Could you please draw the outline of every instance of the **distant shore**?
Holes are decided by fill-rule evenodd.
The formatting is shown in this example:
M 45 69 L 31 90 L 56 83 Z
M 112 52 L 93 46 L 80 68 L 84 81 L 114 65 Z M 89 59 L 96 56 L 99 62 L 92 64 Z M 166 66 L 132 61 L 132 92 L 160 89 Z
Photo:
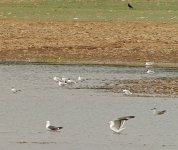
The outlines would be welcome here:
M 128 66 L 144 66 L 145 61 L 151 61 L 155 62 L 154 67 L 165 67 L 178 68 L 178 40 L 176 37 L 178 34 L 178 23 L 166 23 L 144 22 L 82 22 L 76 21 L 70 22 L 50 21 L 42 22 L 22 20 L 0 20 L 0 39 L 1 43 L 0 48 L 0 63 L 32 64 L 40 63 L 41 64 L 97 64 Z

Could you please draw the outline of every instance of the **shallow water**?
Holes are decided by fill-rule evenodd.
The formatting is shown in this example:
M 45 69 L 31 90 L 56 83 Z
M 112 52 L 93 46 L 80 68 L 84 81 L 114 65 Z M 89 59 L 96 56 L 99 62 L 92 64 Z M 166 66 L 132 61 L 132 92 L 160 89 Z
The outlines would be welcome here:
M 59 87 L 57 83 L 52 80 L 54 76 L 63 77 L 69 77 L 75 79 L 80 75 L 88 80 L 76 84 L 75 87 L 83 85 L 87 86 L 104 84 L 105 82 L 118 80 L 131 79 L 140 79 L 154 77 L 167 77 L 178 76 L 177 70 L 153 69 L 157 73 L 150 75 L 145 73 L 145 68 L 101 66 L 96 66 L 58 65 L 0 65 L 0 88 L 1 92 L 0 101 L 0 149 L 20 150 L 43 149 L 77 149 L 94 150 L 122 149 L 126 150 L 133 149 L 151 150 L 149 149 L 161 150 L 164 148 L 173 150 L 177 150 L 178 144 L 178 131 L 177 127 L 178 117 L 178 103 L 177 98 L 131 97 L 123 96 L 122 94 L 88 89 L 71 89 Z M 113 119 L 128 115 L 135 115 L 137 118 L 129 120 L 125 125 L 128 128 L 119 135 L 112 132 L 109 128 L 108 122 Z M 46 131 L 45 126 L 46 120 L 50 120 L 52 124 L 57 125 L 65 127 L 61 132 L 52 132 Z M 157 106 L 159 110 L 166 109 L 167 113 L 161 116 L 153 116 L 150 109 Z M 15 94 L 10 91 L 13 86 L 23 91 Z

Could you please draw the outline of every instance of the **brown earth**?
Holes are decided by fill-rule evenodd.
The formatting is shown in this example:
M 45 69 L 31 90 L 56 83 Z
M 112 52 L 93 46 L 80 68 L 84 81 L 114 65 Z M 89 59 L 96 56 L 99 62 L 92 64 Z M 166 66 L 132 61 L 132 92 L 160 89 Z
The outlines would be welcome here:
M 174 78 L 169 78 L 164 77 L 160 78 L 156 78 L 137 80 L 125 80 L 117 81 L 114 83 L 106 83 L 104 86 L 96 87 L 98 89 L 106 89 L 111 91 L 116 92 L 122 93 L 122 90 L 125 89 L 129 90 L 133 93 L 137 95 L 137 94 L 159 94 L 166 95 L 172 97 L 176 97 L 178 94 L 178 77 Z M 146 95 L 142 95 L 144 96 Z
M 76 21 L 72 22 L 61 22 L 53 21 L 43 22 L 19 20 L 0 20 L 0 61 L 19 61 L 42 62 L 50 62 L 65 63 L 69 62 L 80 63 L 93 63 L 118 64 L 119 62 L 132 63 L 138 63 L 148 61 L 152 61 L 162 63 L 178 63 L 178 23 L 133 22 L 80 22 Z

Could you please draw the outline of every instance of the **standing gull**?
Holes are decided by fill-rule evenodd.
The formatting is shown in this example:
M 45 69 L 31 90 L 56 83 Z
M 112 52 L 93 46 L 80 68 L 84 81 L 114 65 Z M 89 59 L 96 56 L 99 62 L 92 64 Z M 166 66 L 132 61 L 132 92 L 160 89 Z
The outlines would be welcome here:
M 56 127 L 51 125 L 50 122 L 51 121 L 46 121 L 46 129 L 52 131 L 62 131 L 60 130 L 64 127 Z
M 20 89 L 16 89 L 13 87 L 12 86 L 11 90 L 14 94 L 15 93 L 22 91 Z
M 53 79 L 54 81 L 59 82 L 60 80 L 60 78 L 59 78 L 55 76 L 54 78 L 53 76 Z
M 156 108 L 152 108 L 154 109 L 150 109 L 152 110 L 154 115 L 161 115 L 166 113 L 166 110 L 159 111 L 158 112 Z
M 145 67 L 153 67 L 151 66 L 155 63 L 153 62 L 146 62 L 145 65 Z
M 132 95 L 132 92 L 128 91 L 130 90 L 124 89 L 123 91 L 125 95 Z
M 66 84 L 68 83 L 59 81 L 58 84 L 59 86 L 63 86 L 68 85 Z
M 116 133 L 119 133 L 125 129 L 127 129 L 123 127 L 125 122 L 126 121 L 132 118 L 135 118 L 135 116 L 126 116 L 124 117 L 118 118 L 117 120 L 111 121 L 109 122 L 110 126 L 110 129 Z

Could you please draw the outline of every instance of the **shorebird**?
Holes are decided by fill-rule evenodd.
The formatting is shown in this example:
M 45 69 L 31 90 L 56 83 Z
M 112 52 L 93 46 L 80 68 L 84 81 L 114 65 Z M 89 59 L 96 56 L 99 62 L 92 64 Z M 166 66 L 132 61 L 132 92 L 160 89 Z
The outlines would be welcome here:
M 156 108 L 152 108 L 154 109 L 150 109 L 152 110 L 154 115 L 161 115 L 166 113 L 166 110 L 159 111 L 158 112 Z
M 128 90 L 124 89 L 123 91 L 125 95 L 133 95 L 131 94 L 133 93 Z
M 11 90 L 14 94 L 15 93 L 22 91 L 20 89 L 16 89 L 13 87 L 12 86 Z
M 129 3 L 128 2 L 128 7 L 131 9 L 133 9 L 133 6 Z
M 123 127 L 125 122 L 126 121 L 132 118 L 135 118 L 135 116 L 126 116 L 124 117 L 118 118 L 117 120 L 111 121 L 109 122 L 110 126 L 110 129 L 116 133 L 119 133 L 125 129 L 127 129 Z
M 64 128 L 63 127 L 59 127 L 53 126 L 50 124 L 50 121 L 46 121 L 46 129 L 52 131 L 62 131 L 60 130 Z

